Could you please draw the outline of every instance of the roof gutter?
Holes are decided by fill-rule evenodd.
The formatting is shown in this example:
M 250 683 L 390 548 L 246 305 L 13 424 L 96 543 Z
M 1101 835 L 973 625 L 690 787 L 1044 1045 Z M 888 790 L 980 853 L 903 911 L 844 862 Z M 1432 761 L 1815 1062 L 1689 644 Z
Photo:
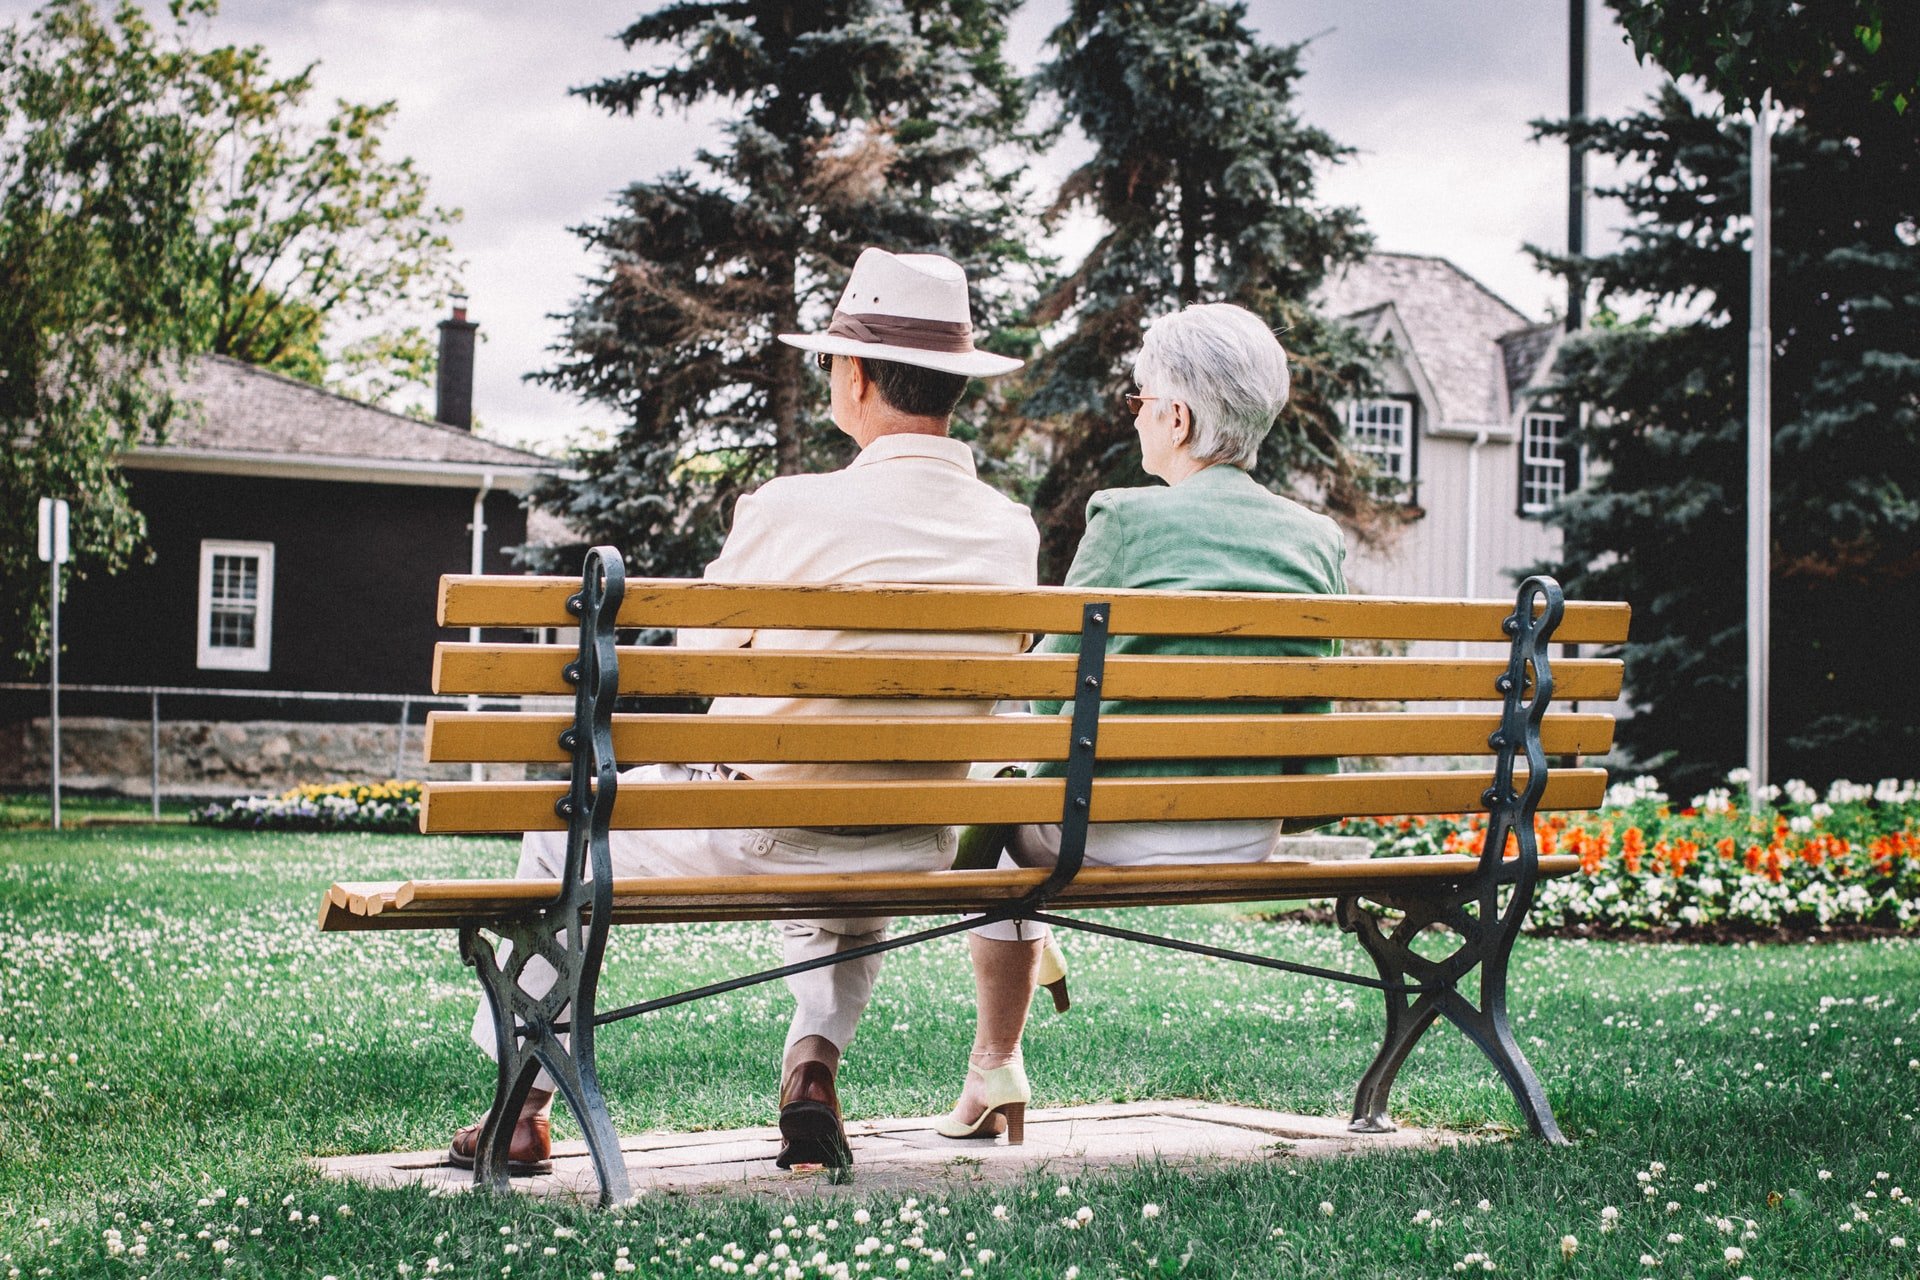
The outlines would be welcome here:
M 383 459 L 259 453 L 250 451 L 167 448 L 126 452 L 117 459 L 125 469 L 242 476 L 265 478 L 469 489 L 491 487 L 522 494 L 543 477 L 570 474 L 557 465 Z

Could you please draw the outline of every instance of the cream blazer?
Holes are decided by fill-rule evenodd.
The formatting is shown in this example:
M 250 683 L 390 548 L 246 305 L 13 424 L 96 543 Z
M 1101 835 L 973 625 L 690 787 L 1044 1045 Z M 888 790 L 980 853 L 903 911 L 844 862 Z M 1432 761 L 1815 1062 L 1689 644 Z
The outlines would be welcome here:
M 1026 587 L 1036 585 L 1039 535 L 1030 511 L 978 479 L 971 449 L 964 441 L 918 434 L 892 434 L 875 439 L 843 471 L 779 477 L 738 501 L 730 533 L 718 558 L 706 567 L 705 580 L 726 582 L 825 583 L 875 582 Z M 782 630 L 682 629 L 675 636 L 678 647 L 712 649 L 751 647 L 786 650 L 952 650 L 992 653 L 1018 653 L 1022 636 Z M 970 702 L 727 697 L 714 700 L 711 715 L 818 714 L 826 715 L 985 714 L 990 704 Z M 734 766 L 753 777 L 770 780 L 961 778 L 966 764 L 804 765 L 753 762 Z

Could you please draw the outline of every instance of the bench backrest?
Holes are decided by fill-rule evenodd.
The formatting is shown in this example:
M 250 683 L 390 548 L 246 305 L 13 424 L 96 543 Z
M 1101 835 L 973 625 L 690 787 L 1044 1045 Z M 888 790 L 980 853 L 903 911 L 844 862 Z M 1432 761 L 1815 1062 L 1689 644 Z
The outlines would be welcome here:
M 750 628 L 762 633 L 753 648 L 725 652 L 622 645 L 616 652 L 621 696 L 744 696 L 913 700 L 1071 699 L 1087 670 L 1072 654 L 779 650 L 765 633 L 791 629 L 904 633 L 1080 633 L 1096 603 L 1103 628 L 1117 635 L 1513 643 L 1516 629 L 1536 641 L 1554 703 L 1617 698 L 1622 665 L 1613 659 L 1546 659 L 1546 642 L 1608 646 L 1626 639 L 1625 604 L 1567 603 L 1558 618 L 1557 589 L 1535 591 L 1525 628 L 1510 602 L 1248 594 L 871 585 L 807 586 L 640 579 L 625 582 L 618 628 Z M 1524 672 L 1523 699 L 1533 699 L 1536 661 L 1499 658 L 1111 656 L 1097 676 L 1106 700 L 1256 702 L 1328 699 L 1370 706 L 1328 714 L 1108 715 L 1099 719 L 1096 755 L 1103 760 L 1197 760 L 1336 756 L 1384 759 L 1497 756 L 1510 669 Z M 751 763 L 1069 760 L 1075 732 L 1066 716 L 709 716 L 630 713 L 611 718 L 613 752 L 622 765 L 659 761 Z M 1066 789 L 1062 778 L 696 783 L 621 789 L 612 816 L 614 829 L 1060 821 Z M 1346 816 L 1486 810 L 1496 771 L 1484 758 L 1461 770 L 1387 769 L 1327 776 L 1115 777 L 1092 784 L 1090 821 Z M 573 694 L 578 646 L 534 643 L 441 643 L 434 658 L 435 692 L 492 696 Z M 426 745 L 430 762 L 561 762 L 573 757 L 563 739 L 573 715 L 486 711 L 432 714 Z M 582 590 L 578 578 L 448 576 L 442 584 L 438 618 L 443 627 L 542 628 L 579 625 L 568 601 Z M 428 832 L 503 832 L 564 828 L 565 782 L 430 783 L 421 823 Z M 1611 715 L 1541 710 L 1526 709 L 1544 754 L 1601 754 L 1612 744 Z M 1539 807 L 1597 808 L 1606 788 L 1604 769 L 1552 769 Z M 1481 712 L 1420 704 L 1487 703 Z

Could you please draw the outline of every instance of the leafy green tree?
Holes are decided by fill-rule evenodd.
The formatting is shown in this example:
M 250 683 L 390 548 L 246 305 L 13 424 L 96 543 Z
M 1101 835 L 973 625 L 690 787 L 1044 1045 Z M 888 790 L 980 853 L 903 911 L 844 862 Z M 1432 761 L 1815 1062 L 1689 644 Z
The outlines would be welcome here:
M 130 503 L 113 455 L 163 428 L 173 409 L 163 376 L 185 348 L 178 317 L 190 288 L 196 190 L 205 154 L 184 111 L 186 89 L 196 76 L 195 55 L 176 38 L 163 37 L 135 4 L 124 5 L 109 21 L 85 2 L 56 0 L 28 26 L 0 30 L 0 630 L 6 636 L 4 660 L 36 667 L 45 657 L 47 574 L 34 555 L 37 499 L 64 497 L 72 506 L 72 575 L 82 577 L 123 568 L 140 549 L 145 524 Z
M 1802 88 L 1774 144 L 1771 761 L 1777 777 L 1874 779 L 1920 767 L 1920 684 L 1898 675 L 1909 617 L 1920 616 L 1920 324 L 1920 113 L 1889 110 L 1869 92 L 1880 71 L 1851 39 L 1832 35 L 1799 51 L 1817 81 Z M 1747 121 L 1667 86 L 1639 113 L 1546 132 L 1574 136 L 1636 174 L 1614 191 L 1631 219 L 1619 250 L 1578 264 L 1608 307 L 1639 311 L 1641 321 L 1598 328 L 1567 348 L 1558 373 L 1567 393 L 1594 408 L 1580 442 L 1597 467 L 1553 517 L 1565 536 L 1555 572 L 1576 596 L 1630 600 L 1637 614 L 1625 657 L 1635 715 L 1620 726 L 1621 745 L 1683 794 L 1714 784 L 1743 759 L 1745 686 L 1746 358 L 1750 221 Z
M 612 113 L 665 112 L 717 99 L 739 104 L 722 149 L 697 153 L 698 172 L 681 170 L 627 187 L 614 215 L 582 232 L 607 266 L 569 316 L 557 363 L 540 380 L 615 409 L 622 422 L 610 440 L 577 458 L 578 479 L 555 482 L 538 497 L 592 541 L 621 545 L 641 573 L 696 574 L 717 549 L 734 496 L 770 475 L 837 465 L 851 448 L 826 422 L 811 367 L 774 335 L 824 323 L 857 254 L 868 245 L 944 253 L 965 264 L 973 283 L 976 327 L 992 335 L 1009 319 L 1017 272 L 1029 259 L 1016 228 L 1016 179 L 988 164 L 988 152 L 1014 137 L 1025 109 L 1024 87 L 1004 62 L 1000 42 L 1015 0 L 756 0 L 752 3 L 676 3 L 640 19 L 621 34 L 627 47 L 664 46 L 676 56 L 666 65 L 589 85 L 577 92 Z M 1019 334 L 997 334 L 983 342 L 1004 350 Z M 578 563 L 570 548 L 552 563 Z
M 312 65 L 287 78 L 275 78 L 262 47 L 216 48 L 199 59 L 200 81 L 192 87 L 193 123 L 209 155 L 199 201 L 200 238 L 186 317 L 194 350 L 225 355 L 380 403 L 407 386 L 430 384 L 438 346 L 423 324 L 395 323 L 393 317 L 424 316 L 454 287 L 455 268 L 448 230 L 461 215 L 430 203 L 427 180 L 410 158 L 390 158 L 382 148 L 397 105 L 338 102 L 334 114 L 318 127 L 302 122 L 301 111 L 314 86 Z M 336 335 L 370 325 L 375 331 L 345 342 Z
M 1097 216 L 1105 233 L 1082 262 L 1053 281 L 1035 310 L 1034 323 L 1063 330 L 1025 378 L 1021 408 L 1028 425 L 1051 434 L 1054 454 L 1034 501 L 1045 541 L 1043 574 L 1057 581 L 1083 533 L 1085 500 L 1098 487 L 1145 484 L 1130 423 L 1119 406 L 1146 321 L 1193 301 L 1231 301 L 1252 309 L 1280 331 L 1295 372 L 1292 399 L 1260 453 L 1257 475 L 1272 486 L 1303 488 L 1333 510 L 1363 524 L 1379 512 L 1368 471 L 1342 449 L 1343 423 L 1335 405 L 1365 380 L 1365 351 L 1350 332 L 1315 315 L 1309 300 L 1330 271 L 1361 256 L 1370 243 L 1355 209 L 1325 207 L 1314 194 L 1319 173 L 1349 153 L 1323 131 L 1303 123 L 1292 104 L 1304 46 L 1261 43 L 1245 25 L 1245 6 L 1204 0 L 1074 0 L 1069 17 L 1049 37 L 1050 56 L 1039 82 L 1058 107 L 1059 126 L 1074 125 L 1093 143 L 1094 155 L 1068 177 L 1052 204 L 1052 217 L 1085 208 Z

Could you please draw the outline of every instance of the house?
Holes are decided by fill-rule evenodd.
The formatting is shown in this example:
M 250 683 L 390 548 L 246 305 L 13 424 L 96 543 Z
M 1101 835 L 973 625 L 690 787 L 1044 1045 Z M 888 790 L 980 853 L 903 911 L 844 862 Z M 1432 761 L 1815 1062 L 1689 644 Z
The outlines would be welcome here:
M 1561 339 L 1558 324 L 1533 320 L 1442 257 L 1375 252 L 1328 284 L 1320 304 L 1383 349 L 1378 395 L 1347 406 L 1350 444 L 1406 485 L 1410 519 L 1380 548 L 1352 545 L 1346 566 L 1353 590 L 1378 595 L 1512 597 L 1516 573 L 1555 554 L 1558 535 L 1541 518 L 1580 481 L 1577 451 L 1568 446 L 1565 414 L 1538 396 Z
M 513 572 L 507 549 L 528 540 L 521 495 L 556 464 L 538 455 L 482 439 L 470 430 L 474 335 L 461 299 L 442 329 L 438 422 L 382 410 L 222 356 L 202 357 L 190 367 L 180 393 L 189 406 L 159 445 L 139 447 L 121 458 L 133 505 L 147 517 L 150 558 L 117 575 L 72 581 L 62 609 L 63 773 L 71 784 L 146 791 L 152 755 L 161 756 L 161 791 L 210 794 L 316 781 L 418 772 L 419 698 L 429 694 L 433 643 L 458 636 L 434 625 L 438 578 L 446 572 Z M 0 694 L 0 782 L 29 783 L 46 777 L 46 694 Z M 395 740 L 404 710 L 414 726 L 411 744 Z M 156 754 L 149 733 L 165 738 Z

